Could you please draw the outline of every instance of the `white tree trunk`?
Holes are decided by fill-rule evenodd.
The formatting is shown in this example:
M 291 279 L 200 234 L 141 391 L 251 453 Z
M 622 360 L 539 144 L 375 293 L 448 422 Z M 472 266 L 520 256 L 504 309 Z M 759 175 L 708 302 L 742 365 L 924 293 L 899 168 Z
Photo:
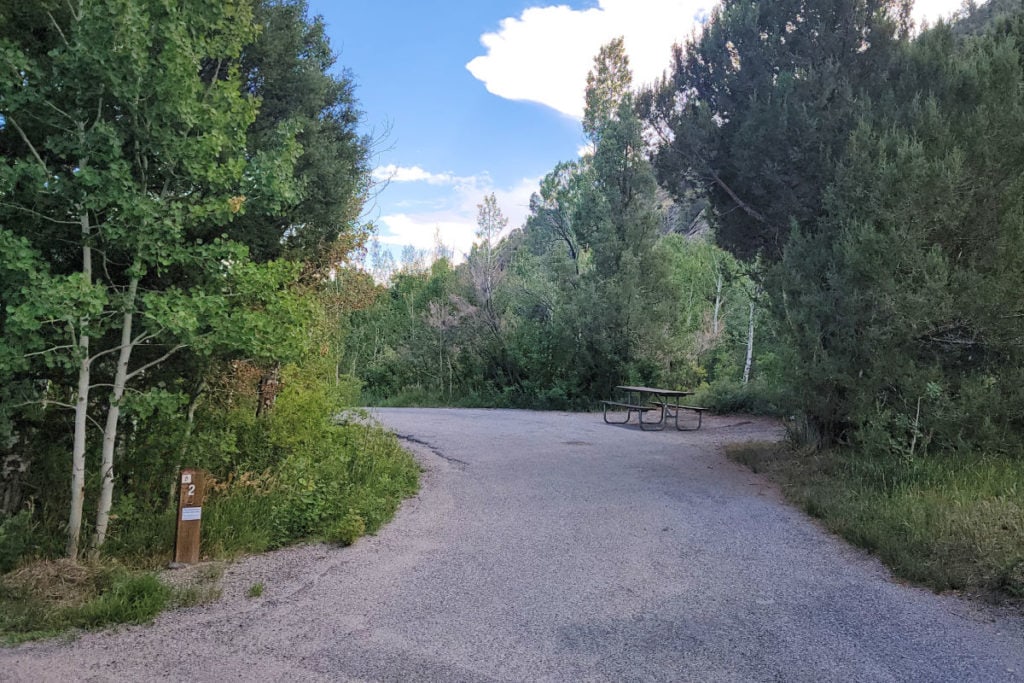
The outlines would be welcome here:
M 722 295 L 724 280 L 722 273 L 719 270 L 716 274 L 716 290 L 713 317 L 713 334 L 716 339 L 718 337 L 720 324 L 719 323 L 722 300 Z
M 120 403 L 125 391 L 128 378 L 128 368 L 134 345 L 132 341 L 133 329 L 133 317 L 138 284 L 138 277 L 131 279 L 128 289 L 123 317 L 119 351 L 113 386 L 104 429 L 101 462 L 101 487 L 97 510 L 95 534 L 93 548 L 97 551 L 105 541 L 109 523 L 114 481 L 114 456 L 120 413 Z
M 752 362 L 755 324 L 755 302 L 751 300 L 749 306 L 749 321 L 745 364 L 743 374 L 743 383 L 745 384 L 749 382 L 750 373 Z
M 90 347 L 90 339 L 86 331 L 87 317 L 79 320 L 80 330 L 78 345 L 81 357 L 79 363 L 73 435 L 70 508 L 65 553 L 68 558 L 77 560 L 83 512 L 85 480 L 85 463 L 91 359 L 89 355 Z M 87 241 L 91 230 L 87 212 L 83 212 L 80 218 L 83 238 L 82 259 L 82 273 L 88 286 L 92 284 L 92 258 L 91 249 Z
M 90 341 L 88 335 L 82 334 L 79 339 L 79 348 L 82 358 L 79 364 L 73 436 L 70 509 L 68 525 L 68 531 L 65 554 L 69 559 L 77 559 L 78 549 L 83 513 L 85 480 L 85 458 L 90 380 L 90 366 L 91 360 L 88 356 Z

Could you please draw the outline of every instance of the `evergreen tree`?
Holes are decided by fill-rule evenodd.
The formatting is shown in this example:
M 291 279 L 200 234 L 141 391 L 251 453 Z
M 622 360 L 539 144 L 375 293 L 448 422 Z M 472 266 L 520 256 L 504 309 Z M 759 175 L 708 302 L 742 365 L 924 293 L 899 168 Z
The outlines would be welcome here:
M 662 184 L 680 197 L 694 184 L 706 191 L 715 206 L 718 242 L 744 260 L 760 252 L 771 261 L 779 259 L 793 223 L 812 230 L 821 211 L 822 192 L 833 179 L 833 167 L 858 116 L 861 98 L 876 91 L 884 82 L 896 48 L 907 31 L 909 5 L 899 0 L 785 0 L 781 1 L 727 0 L 715 10 L 696 41 L 674 48 L 671 76 L 641 97 L 641 105 L 653 133 L 662 140 L 654 159 Z
M 906 76 L 894 85 L 893 109 L 876 108 L 854 132 L 826 202 L 827 218 L 818 231 L 797 236 L 778 272 L 794 358 L 792 381 L 802 397 L 806 411 L 826 441 L 858 441 L 876 450 L 912 457 L 930 450 L 1017 451 L 1021 427 L 1024 315 L 1019 292 L 1024 284 L 1024 207 L 1020 183 L 1024 175 L 1024 101 L 1020 85 L 1024 80 L 1024 21 L 1018 19 L 985 36 L 957 44 L 949 27 L 940 26 L 921 36 L 912 47 Z M 922 73 L 929 74 L 914 94 L 906 86 Z

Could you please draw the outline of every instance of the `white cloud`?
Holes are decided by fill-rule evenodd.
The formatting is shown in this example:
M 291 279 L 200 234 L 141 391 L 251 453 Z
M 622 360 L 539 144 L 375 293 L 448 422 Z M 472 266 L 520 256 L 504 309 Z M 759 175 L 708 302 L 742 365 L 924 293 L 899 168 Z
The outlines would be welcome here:
M 382 216 L 380 220 L 388 230 L 377 238 L 381 243 L 398 247 L 410 245 L 417 249 L 432 250 L 434 243 L 434 231 L 438 230 L 444 243 L 449 246 L 455 246 L 457 252 L 467 250 L 472 243 L 476 223 L 463 221 L 458 215 L 441 213 L 435 214 L 416 214 L 397 213 Z
M 582 118 L 586 76 L 600 47 L 617 36 L 623 36 L 636 85 L 655 81 L 669 65 L 672 45 L 687 39 L 698 24 L 696 17 L 706 15 L 714 3 L 709 0 L 599 0 L 598 7 L 584 10 L 574 10 L 565 5 L 527 8 L 519 17 L 502 19 L 498 32 L 485 34 L 480 38 L 488 53 L 467 63 L 467 69 L 494 94 L 508 99 L 538 102 L 575 118 Z
M 480 40 L 488 53 L 470 60 L 466 67 L 474 77 L 483 82 L 489 92 L 506 99 L 536 102 L 578 119 L 583 118 L 585 79 L 601 46 L 618 36 L 623 35 L 636 86 L 653 82 L 670 66 L 671 45 L 689 38 L 717 3 L 712 0 L 599 0 L 598 7 L 578 11 L 564 5 L 527 8 L 518 18 L 509 17 L 502 20 L 498 31 L 484 34 Z M 933 23 L 940 17 L 947 17 L 961 6 L 961 0 L 917 0 L 912 15 L 919 26 L 924 18 Z
M 383 215 L 378 219 L 382 229 L 378 237 L 382 244 L 400 247 L 411 245 L 418 249 L 433 250 L 435 229 L 446 246 L 454 248 L 456 261 L 460 261 L 470 249 L 475 239 L 477 208 L 487 194 L 494 193 L 499 207 L 509 220 L 507 232 L 522 225 L 529 212 L 529 196 L 538 189 L 540 178 L 524 178 L 509 187 L 494 187 L 489 175 L 483 175 L 458 178 L 445 208 L 421 212 L 400 212 Z
M 400 166 L 392 164 L 375 168 L 372 172 L 372 177 L 376 180 L 390 182 L 425 182 L 432 185 L 456 185 L 476 182 L 474 177 L 460 177 L 448 172 L 440 173 L 433 173 L 425 170 L 418 166 Z
M 947 19 L 954 13 L 961 9 L 963 3 L 962 0 L 917 0 L 914 5 L 912 13 L 915 22 L 919 28 L 923 20 L 927 20 L 929 24 L 933 24 L 940 18 Z M 985 4 L 981 2 L 978 4 Z

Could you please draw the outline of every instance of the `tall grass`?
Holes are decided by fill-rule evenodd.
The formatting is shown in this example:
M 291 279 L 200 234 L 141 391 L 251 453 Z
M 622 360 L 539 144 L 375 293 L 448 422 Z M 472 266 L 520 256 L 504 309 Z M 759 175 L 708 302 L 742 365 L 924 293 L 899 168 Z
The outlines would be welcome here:
M 409 454 L 401 448 L 395 437 L 379 428 L 362 425 L 327 425 L 314 444 L 296 449 L 275 468 L 257 475 L 246 473 L 216 485 L 204 508 L 203 533 L 203 553 L 217 556 L 231 556 L 275 548 L 304 540 L 318 540 L 348 544 L 365 533 L 373 533 L 392 517 L 400 502 L 417 491 L 419 468 Z
M 130 572 L 116 565 L 102 564 L 76 564 L 65 560 L 35 564 L 0 577 L 0 642 L 8 644 L 56 634 L 73 628 L 92 629 L 115 623 L 146 623 L 170 604 L 174 591 L 152 574 Z
M 956 590 L 998 598 L 1024 599 L 1024 460 L 1000 457 L 967 458 L 950 456 L 913 459 L 871 457 L 847 451 L 801 452 L 770 444 L 749 444 L 729 448 L 730 456 L 780 482 L 787 497 L 849 541 L 876 554 L 898 576 L 939 591 Z

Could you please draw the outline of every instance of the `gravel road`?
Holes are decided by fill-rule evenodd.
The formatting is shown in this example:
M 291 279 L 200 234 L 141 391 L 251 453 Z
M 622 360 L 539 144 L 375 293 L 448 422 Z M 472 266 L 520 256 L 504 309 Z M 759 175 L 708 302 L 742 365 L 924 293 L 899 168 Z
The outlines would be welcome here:
M 154 624 L 0 650 L 0 681 L 332 681 L 339 680 L 452 681 L 1006 681 L 1024 678 L 1024 617 L 896 583 L 875 560 L 843 544 L 781 500 L 773 487 L 720 455 L 724 442 L 779 438 L 779 428 L 768 420 L 710 417 L 699 432 L 651 432 L 603 424 L 600 415 L 493 410 L 378 409 L 375 416 L 406 439 L 425 467 L 422 489 L 379 534 L 342 549 L 317 544 L 254 557 L 232 565 L 224 576 L 224 596 L 215 604 L 163 614 Z M 266 586 L 259 599 L 244 596 L 257 580 Z

